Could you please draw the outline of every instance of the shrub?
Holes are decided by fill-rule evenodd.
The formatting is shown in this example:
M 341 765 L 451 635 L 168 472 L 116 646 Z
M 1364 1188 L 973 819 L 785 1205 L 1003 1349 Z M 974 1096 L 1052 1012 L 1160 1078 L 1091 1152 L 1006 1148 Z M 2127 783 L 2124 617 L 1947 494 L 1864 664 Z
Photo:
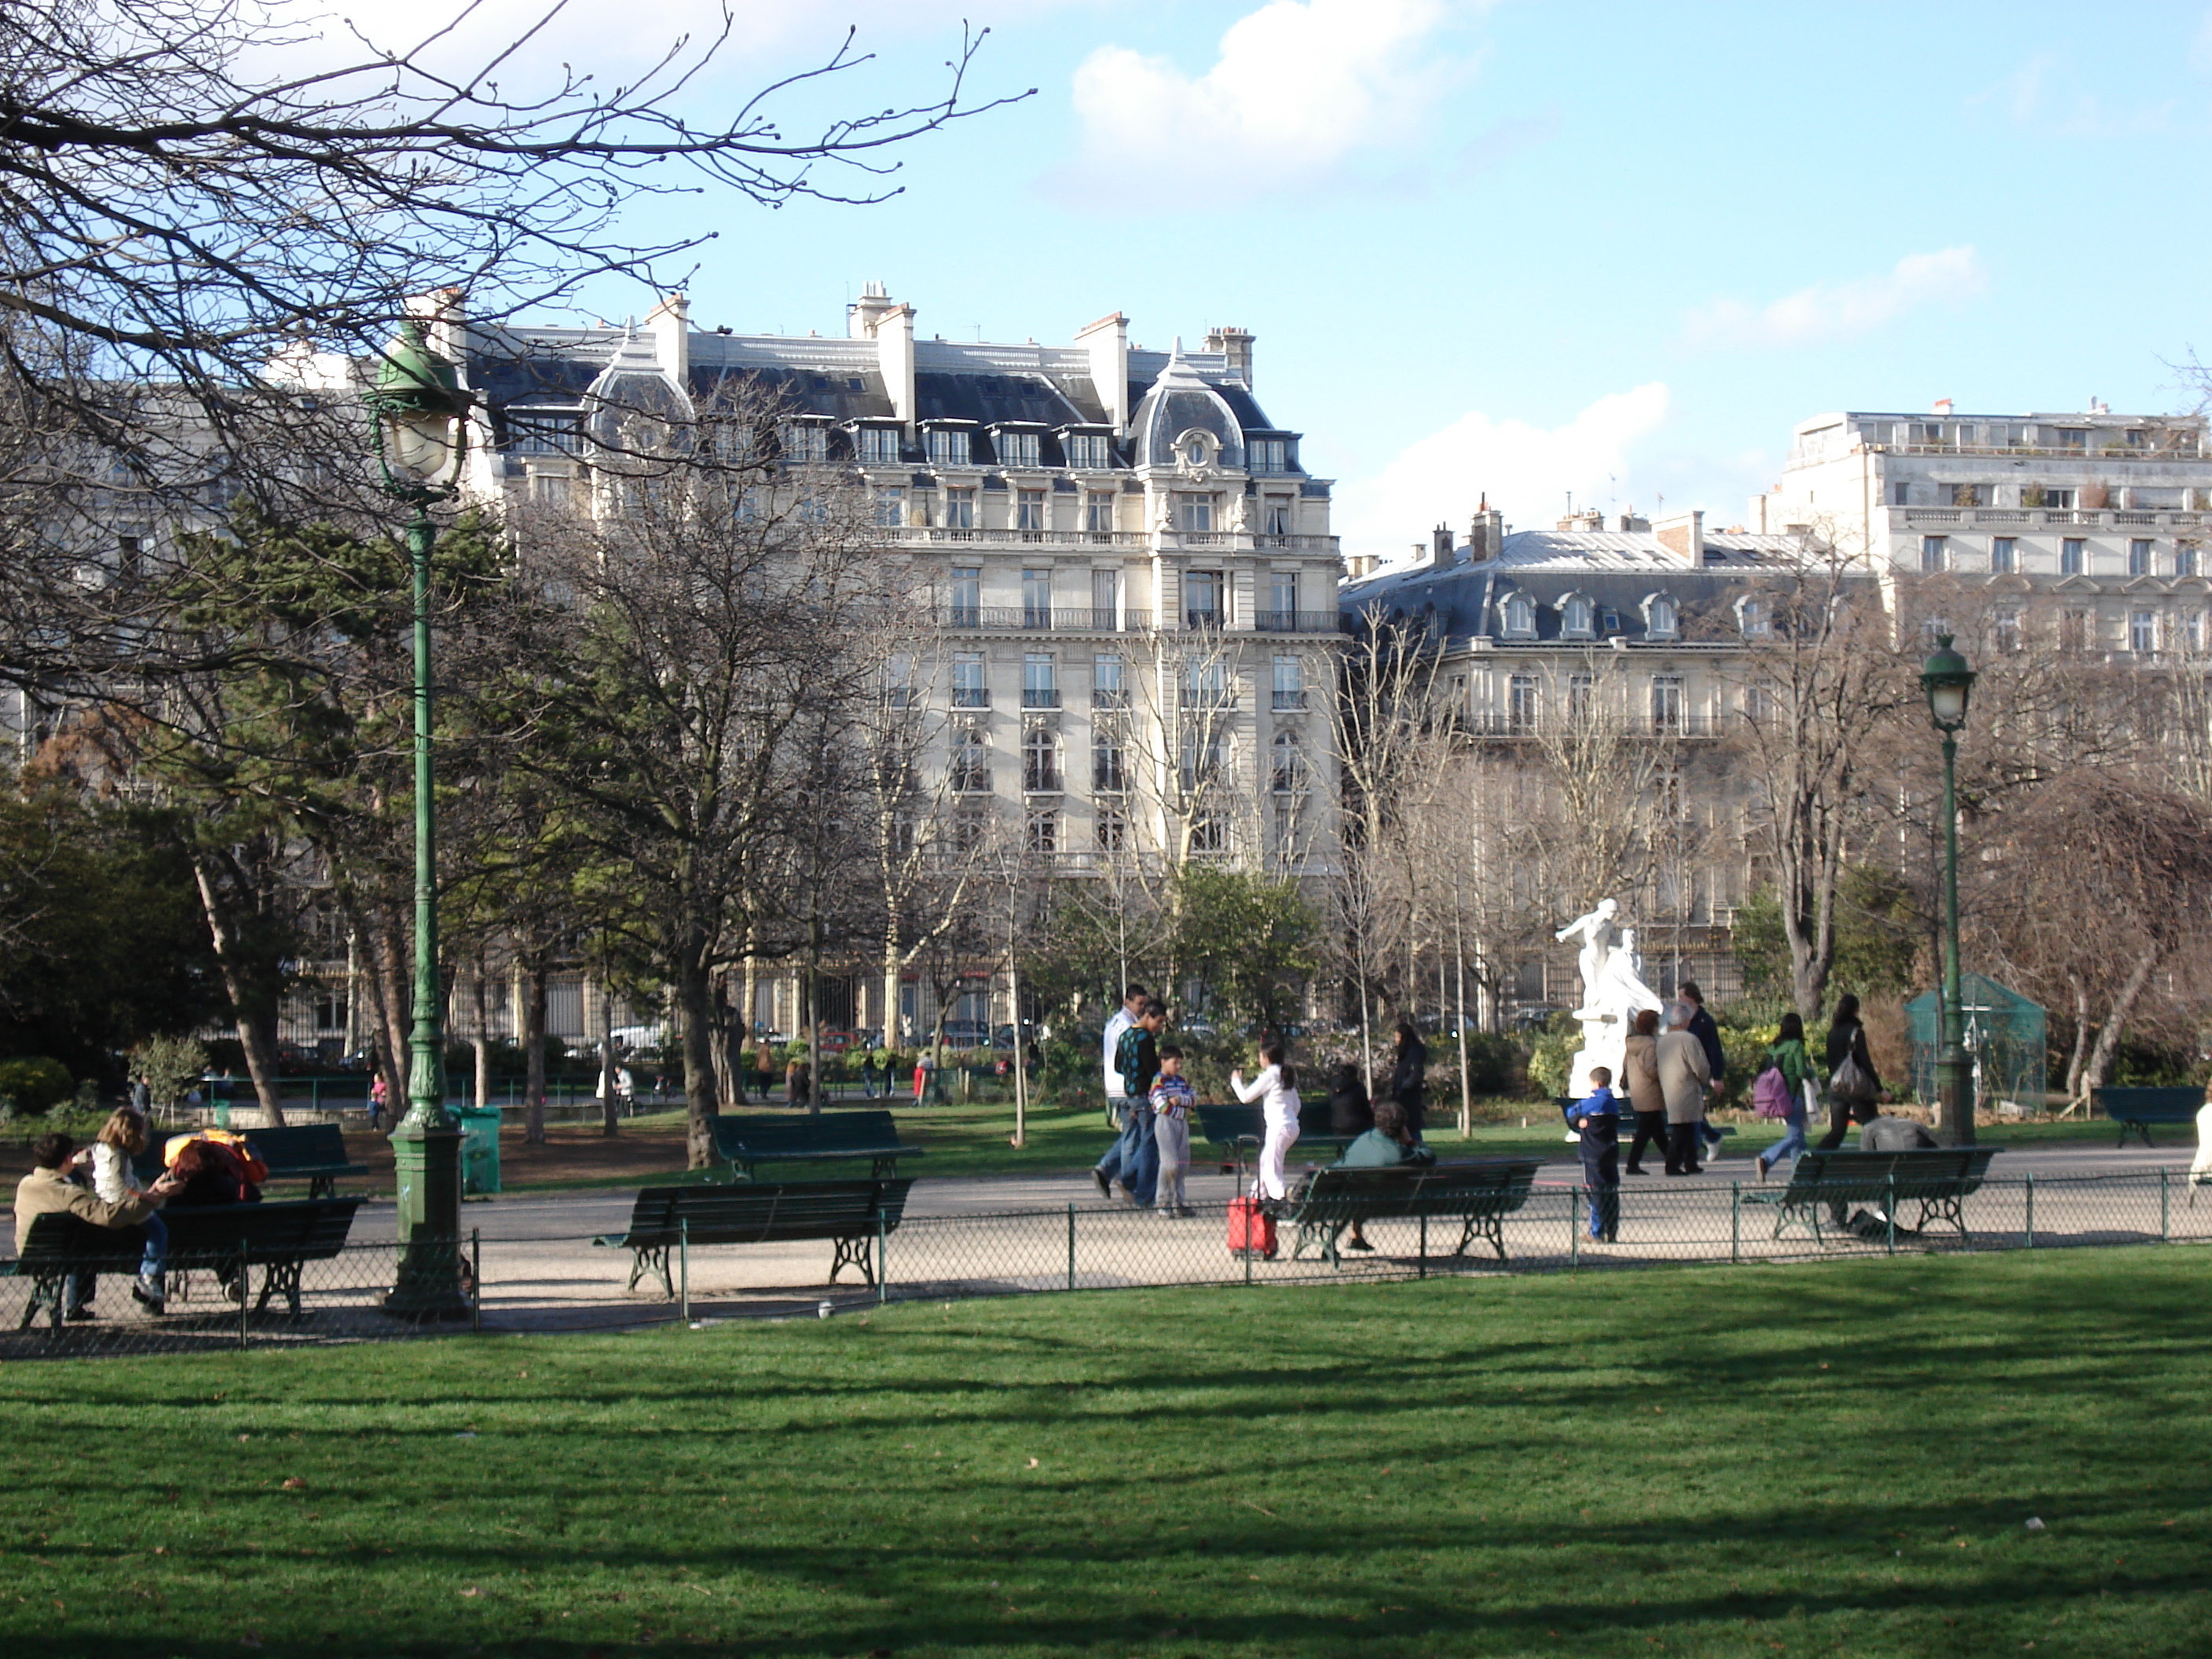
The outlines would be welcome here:
M 1530 1094 L 1551 1100 L 1566 1095 L 1573 1057 L 1581 1046 L 1581 1028 L 1566 1010 L 1553 1014 L 1546 1029 L 1537 1037 L 1526 1065 Z
M 60 1061 L 47 1057 L 24 1057 L 0 1062 L 0 1096 L 11 1099 L 18 1113 L 43 1114 L 73 1097 L 75 1081 L 69 1071 Z

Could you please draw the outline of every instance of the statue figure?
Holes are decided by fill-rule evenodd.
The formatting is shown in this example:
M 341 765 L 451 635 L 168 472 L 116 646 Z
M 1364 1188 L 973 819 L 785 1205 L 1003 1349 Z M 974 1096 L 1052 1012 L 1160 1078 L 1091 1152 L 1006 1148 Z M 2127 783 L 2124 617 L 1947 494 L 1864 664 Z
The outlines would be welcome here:
M 1660 1009 L 1664 1003 L 1642 979 L 1634 929 L 1615 929 L 1618 905 L 1608 898 L 1555 936 L 1562 942 L 1579 933 L 1586 941 L 1577 963 L 1584 981 L 1582 1004 L 1571 1015 L 1582 1027 L 1582 1045 L 1571 1061 L 1570 1090 L 1578 1097 L 1589 1093 L 1592 1067 L 1607 1066 L 1616 1086 L 1623 1087 L 1626 1040 L 1633 1015 L 1644 1009 Z
M 1585 1002 L 1596 986 L 1618 936 L 1613 923 L 1619 908 L 1614 899 L 1601 899 L 1592 910 L 1555 933 L 1555 942 L 1563 942 L 1579 935 L 1584 941 L 1577 960 Z

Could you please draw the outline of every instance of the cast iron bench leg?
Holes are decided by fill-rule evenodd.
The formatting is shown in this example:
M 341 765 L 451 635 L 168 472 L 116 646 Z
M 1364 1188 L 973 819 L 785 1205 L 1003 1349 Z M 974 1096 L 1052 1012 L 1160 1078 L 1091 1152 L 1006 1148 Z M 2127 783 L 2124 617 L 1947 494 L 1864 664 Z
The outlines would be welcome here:
M 872 1261 L 872 1240 L 866 1234 L 833 1240 L 833 1261 L 828 1282 L 835 1285 L 843 1267 L 849 1264 L 858 1267 L 863 1274 L 864 1283 L 872 1285 L 875 1282 Z

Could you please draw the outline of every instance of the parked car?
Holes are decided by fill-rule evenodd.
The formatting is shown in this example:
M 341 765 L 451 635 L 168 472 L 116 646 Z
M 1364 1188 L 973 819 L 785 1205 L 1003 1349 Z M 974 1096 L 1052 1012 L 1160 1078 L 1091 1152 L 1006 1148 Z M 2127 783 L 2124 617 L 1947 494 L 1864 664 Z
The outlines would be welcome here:
M 945 1023 L 943 1034 L 944 1041 L 948 1047 L 957 1048 L 981 1048 L 989 1045 L 990 1033 L 986 1023 L 972 1020 L 951 1020 Z
M 1198 1038 L 1211 1039 L 1218 1036 L 1218 1030 L 1210 1018 L 1203 1013 L 1175 1018 L 1171 1023 L 1174 1029 L 1181 1034 Z
M 830 1054 L 842 1053 L 854 1046 L 859 1041 L 855 1032 L 840 1028 L 824 1027 L 820 1033 L 820 1045 L 823 1051 Z
M 1554 1015 L 1564 1011 L 1559 1005 L 1527 1005 L 1516 1009 L 1507 1022 L 1516 1030 L 1533 1032 L 1546 1029 Z

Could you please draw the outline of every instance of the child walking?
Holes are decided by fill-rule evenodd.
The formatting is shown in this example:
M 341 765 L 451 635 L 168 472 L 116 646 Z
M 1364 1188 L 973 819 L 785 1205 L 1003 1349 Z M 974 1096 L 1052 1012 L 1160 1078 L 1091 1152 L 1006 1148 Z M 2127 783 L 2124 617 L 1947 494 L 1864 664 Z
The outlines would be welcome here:
M 1619 1219 L 1619 1106 L 1609 1088 L 1613 1075 L 1607 1066 L 1591 1067 L 1592 1093 L 1567 1109 L 1568 1124 L 1577 1131 L 1583 1180 L 1589 1200 L 1589 1232 L 1593 1241 L 1611 1243 L 1616 1241 Z
M 1194 1091 L 1182 1074 L 1183 1054 L 1178 1047 L 1168 1046 L 1158 1049 L 1159 1073 L 1148 1097 L 1155 1119 L 1155 1140 L 1159 1163 L 1157 1193 L 1157 1209 L 1161 1215 L 1188 1218 L 1195 1213 L 1186 1200 L 1185 1178 L 1189 1156 L 1189 1118 L 1194 1105 Z
M 1255 1179 L 1255 1198 L 1279 1202 L 1287 1197 L 1286 1157 L 1300 1135 L 1300 1101 L 1295 1087 L 1295 1071 L 1286 1061 L 1286 1049 L 1280 1038 L 1270 1038 L 1261 1044 L 1258 1054 L 1264 1067 L 1248 1085 L 1240 1070 L 1231 1072 L 1231 1085 L 1241 1102 L 1261 1101 L 1263 1104 L 1264 1138 Z

